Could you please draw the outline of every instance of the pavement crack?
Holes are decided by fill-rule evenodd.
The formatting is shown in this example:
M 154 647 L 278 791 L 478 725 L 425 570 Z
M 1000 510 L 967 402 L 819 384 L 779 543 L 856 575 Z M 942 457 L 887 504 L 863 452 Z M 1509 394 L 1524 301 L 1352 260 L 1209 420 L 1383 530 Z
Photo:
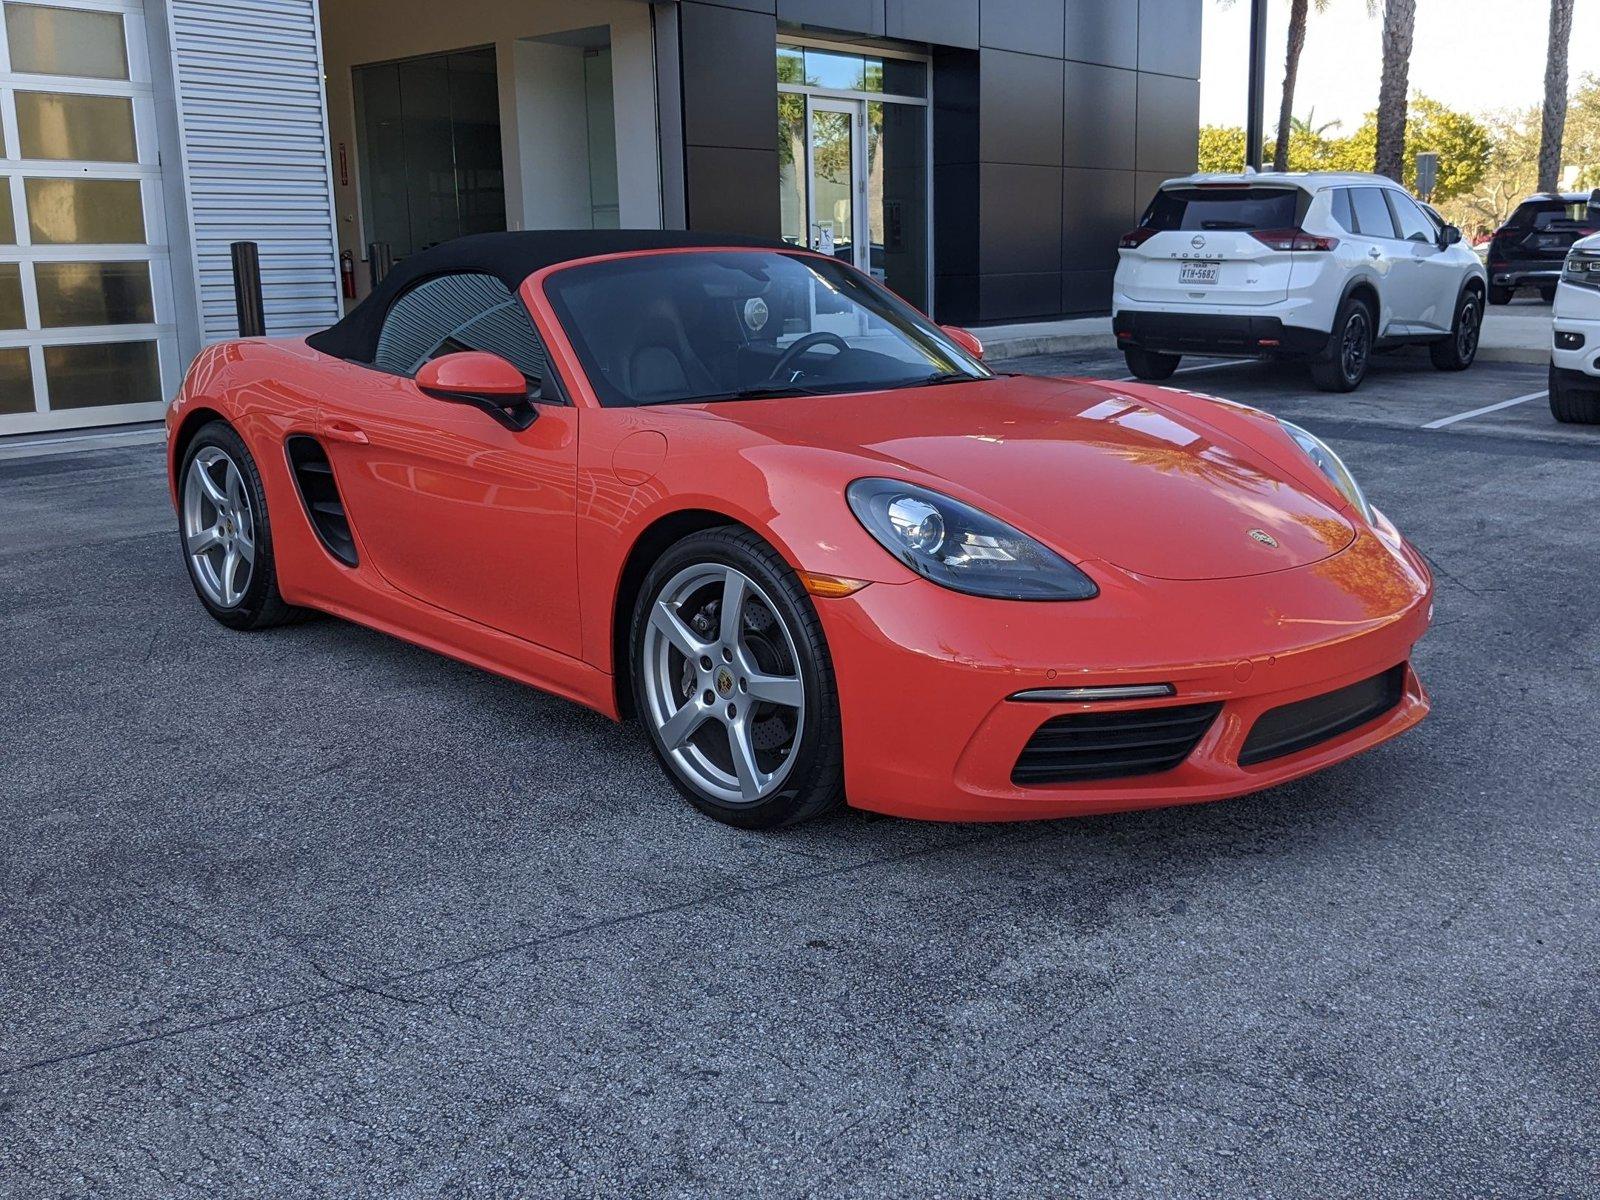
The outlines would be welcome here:
M 364 984 L 337 979 L 313 960 L 306 960 L 319 977 L 337 986 L 289 999 L 133 1037 L 109 1041 L 0 1068 L 1 1078 L 169 1039 L 287 1012 L 349 995 L 366 994 L 413 1005 L 424 1002 L 384 991 L 390 986 L 479 965 L 554 943 L 673 913 L 689 911 L 714 904 L 734 896 L 755 895 L 897 863 L 1021 837 L 1021 827 L 1009 824 L 966 838 L 787 876 L 764 883 L 702 894 L 675 902 L 621 913 L 581 923 L 546 934 L 499 945 L 480 952 L 394 973 Z

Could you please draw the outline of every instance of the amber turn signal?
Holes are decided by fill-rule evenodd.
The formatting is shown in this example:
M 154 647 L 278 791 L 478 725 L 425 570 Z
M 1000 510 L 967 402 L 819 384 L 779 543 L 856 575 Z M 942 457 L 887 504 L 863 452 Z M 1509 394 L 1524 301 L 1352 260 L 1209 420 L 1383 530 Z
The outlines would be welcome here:
M 859 580 L 836 576 L 802 571 L 799 576 L 807 591 L 814 596 L 833 598 L 848 596 L 866 587 L 869 581 Z

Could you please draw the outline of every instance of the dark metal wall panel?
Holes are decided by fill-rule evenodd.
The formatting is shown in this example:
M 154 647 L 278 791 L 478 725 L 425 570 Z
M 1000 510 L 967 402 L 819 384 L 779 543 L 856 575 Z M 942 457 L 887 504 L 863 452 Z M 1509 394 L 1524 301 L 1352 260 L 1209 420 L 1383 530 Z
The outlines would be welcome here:
M 1068 0 L 1065 6 L 1065 57 L 1071 60 L 1132 69 L 1137 66 L 1141 6 L 1134 0 L 1109 0 L 1085 3 L 1078 0 Z
M 776 150 L 755 150 L 736 147 L 690 146 L 687 150 L 687 226 L 690 230 L 776 237 L 779 230 L 778 155 Z
M 1142 72 L 1152 72 L 1194 79 L 1199 77 L 1201 53 L 1201 5 L 1198 0 L 1138 0 L 1138 69 Z
M 885 31 L 887 37 L 939 46 L 974 49 L 979 45 L 979 6 L 971 0 L 886 0 Z
M 990 49 L 980 51 L 979 126 L 983 161 L 1059 166 L 1062 160 L 1063 62 L 1057 59 Z
M 982 213 L 978 235 L 980 268 L 983 274 L 1058 271 L 1061 249 L 1062 173 L 1059 168 L 985 162 L 979 167 Z
M 980 20 L 980 42 L 982 46 L 1061 58 L 1064 46 L 1064 27 L 1063 0 L 983 0 L 978 4 Z
M 680 16 L 682 91 L 684 141 L 687 146 L 734 147 L 777 152 L 776 98 L 777 88 L 775 49 L 777 30 L 774 16 L 704 3 L 683 3 Z M 766 190 L 776 191 L 775 174 Z
M 1133 171 L 1077 168 L 1067 168 L 1063 174 L 1062 240 L 1061 267 L 1063 271 L 1114 270 L 1118 261 L 1117 243 L 1123 233 L 1135 224 L 1143 203 L 1137 196 L 1137 177 Z
M 777 19 L 784 24 L 829 31 L 839 31 L 880 37 L 885 35 L 885 0 L 777 0 Z
M 1137 170 L 1178 174 L 1193 172 L 1196 166 L 1199 101 L 1199 84 L 1197 80 L 1140 72 L 1138 78 L 1138 117 L 1135 149 Z
M 1137 120 L 1137 74 L 1133 71 L 1072 61 L 1064 63 L 1064 99 L 1062 165 L 1070 167 L 1134 169 Z

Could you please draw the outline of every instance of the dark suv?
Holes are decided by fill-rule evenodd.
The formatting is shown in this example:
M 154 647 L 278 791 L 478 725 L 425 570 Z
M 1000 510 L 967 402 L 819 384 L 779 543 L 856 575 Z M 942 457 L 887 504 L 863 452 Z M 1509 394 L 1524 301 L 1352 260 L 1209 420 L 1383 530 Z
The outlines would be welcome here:
M 1537 286 L 1545 302 L 1553 300 L 1565 257 L 1573 242 L 1600 230 L 1600 188 L 1591 193 L 1549 193 L 1534 195 L 1523 201 L 1500 229 L 1496 230 L 1489 245 L 1486 263 L 1490 281 L 1489 302 L 1497 306 L 1508 303 L 1518 286 Z

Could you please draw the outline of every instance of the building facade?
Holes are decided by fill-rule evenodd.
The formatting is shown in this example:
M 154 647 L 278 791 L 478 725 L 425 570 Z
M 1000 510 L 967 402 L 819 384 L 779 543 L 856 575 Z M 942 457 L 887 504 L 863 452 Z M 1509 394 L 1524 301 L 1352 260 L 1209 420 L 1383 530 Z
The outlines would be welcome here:
M 0 434 L 154 419 L 202 344 L 237 333 L 230 243 L 258 243 L 268 334 L 299 335 L 327 325 L 370 286 L 372 265 L 469 232 L 517 228 L 676 227 L 777 236 L 849 259 L 945 322 L 983 324 L 1106 310 L 1117 242 L 1160 180 L 1195 167 L 1201 0 L 465 0 L 447 6 L 412 0 L 7 0 L 0 28 Z

